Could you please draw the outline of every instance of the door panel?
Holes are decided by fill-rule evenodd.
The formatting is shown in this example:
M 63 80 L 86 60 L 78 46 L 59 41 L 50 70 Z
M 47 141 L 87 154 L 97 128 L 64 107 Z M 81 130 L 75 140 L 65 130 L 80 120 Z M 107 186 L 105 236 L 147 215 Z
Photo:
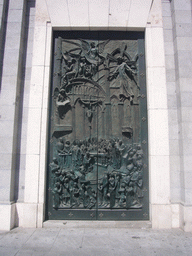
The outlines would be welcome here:
M 54 34 L 53 70 L 50 103 L 50 123 L 48 153 L 47 204 L 46 219 L 124 220 L 141 219 L 148 219 L 148 172 L 147 163 L 148 159 L 147 142 L 147 122 L 144 47 L 143 33 L 103 32 L 69 32 L 58 32 Z

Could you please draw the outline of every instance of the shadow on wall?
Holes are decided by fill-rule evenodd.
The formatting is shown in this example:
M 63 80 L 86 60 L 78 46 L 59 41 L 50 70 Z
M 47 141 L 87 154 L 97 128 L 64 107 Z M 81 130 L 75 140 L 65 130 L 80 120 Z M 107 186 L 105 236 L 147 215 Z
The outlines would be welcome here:
M 21 62 L 20 60 L 20 65 L 18 68 L 18 77 L 20 77 L 20 79 L 18 79 L 17 88 L 16 108 L 15 115 L 15 119 L 14 121 L 15 125 L 14 134 L 14 138 L 16 138 L 15 143 L 13 146 L 13 151 L 15 155 L 14 159 L 12 163 L 12 170 L 15 170 L 14 185 L 14 199 L 16 202 L 19 198 L 19 191 L 21 186 L 23 190 L 24 188 L 21 183 L 20 179 L 21 161 L 20 163 L 21 157 L 21 138 L 22 130 L 23 108 L 24 95 L 25 87 L 25 78 L 27 70 L 26 64 L 27 56 L 27 49 L 29 33 L 30 14 L 31 10 L 35 7 L 35 0 L 29 0 L 31 1 L 27 1 L 25 8 L 25 16 L 23 17 L 22 28 L 24 33 L 22 39 L 21 37 L 20 48 L 23 49 L 23 50 L 20 56 Z
M 1 24 L 0 31 L 0 92 L 1 90 L 2 76 L 3 62 L 4 56 L 5 40 L 6 36 L 7 22 L 8 13 L 9 1 L 7 0 L 5 1 L 4 1 L 2 13 L 0 24 Z

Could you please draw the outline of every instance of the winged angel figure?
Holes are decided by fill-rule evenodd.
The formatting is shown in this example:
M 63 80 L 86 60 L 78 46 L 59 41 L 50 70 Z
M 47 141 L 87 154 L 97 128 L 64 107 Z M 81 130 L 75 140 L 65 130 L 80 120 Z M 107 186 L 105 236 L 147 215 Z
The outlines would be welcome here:
M 128 45 L 121 44 L 123 45 L 119 48 L 115 49 L 115 51 L 110 55 L 109 56 L 110 62 L 113 63 L 113 66 L 110 66 L 110 74 L 108 78 L 110 82 L 114 80 L 115 81 L 111 85 L 112 88 L 114 83 L 115 87 L 116 86 L 119 86 L 120 90 L 120 95 L 119 95 L 121 100 L 125 100 L 127 98 L 131 100 L 131 102 L 134 96 L 132 85 L 133 86 L 131 82 L 129 82 L 128 78 L 135 83 L 138 88 L 139 89 L 140 89 L 135 78 L 137 74 L 136 67 L 136 63 L 138 59 L 138 55 L 137 53 L 134 59 L 135 60 L 131 60 L 131 56 L 126 52 L 127 46 Z
M 104 53 L 104 49 L 109 40 L 96 44 L 94 41 L 90 42 L 86 41 L 82 39 L 79 39 L 80 43 L 67 40 L 63 39 L 64 42 L 72 44 L 77 46 L 77 48 L 73 48 L 67 52 L 63 53 L 64 60 L 65 60 L 69 70 L 66 70 L 66 77 L 72 74 L 76 77 L 79 75 L 83 75 L 88 77 L 90 78 L 96 74 L 98 70 L 98 67 L 103 64 L 105 69 L 106 67 L 107 69 L 107 53 Z M 73 66 L 77 66 L 78 64 L 78 68 L 73 68 Z M 72 65 L 72 60 L 74 65 Z M 78 53 L 76 52 L 79 51 Z M 89 75 L 87 74 L 90 73 Z
M 95 42 L 88 43 L 87 41 L 80 39 L 81 43 L 82 55 L 84 55 L 87 61 L 96 66 L 103 64 L 105 68 L 106 67 L 107 67 L 106 63 L 107 53 L 105 55 L 104 50 L 104 49 L 106 45 L 109 41 L 109 40 L 95 44 Z

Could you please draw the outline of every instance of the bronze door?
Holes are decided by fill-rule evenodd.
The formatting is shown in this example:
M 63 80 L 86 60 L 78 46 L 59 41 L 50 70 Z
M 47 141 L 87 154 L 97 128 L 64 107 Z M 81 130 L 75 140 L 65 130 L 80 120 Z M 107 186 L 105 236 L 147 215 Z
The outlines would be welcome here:
M 47 194 L 47 202 L 46 219 L 103 220 L 144 220 L 149 219 L 148 186 L 147 115 L 145 73 L 144 34 L 142 33 L 105 31 L 101 32 L 86 32 L 71 31 L 67 32 L 54 32 L 52 83 L 50 97 L 50 119 L 48 151 Z

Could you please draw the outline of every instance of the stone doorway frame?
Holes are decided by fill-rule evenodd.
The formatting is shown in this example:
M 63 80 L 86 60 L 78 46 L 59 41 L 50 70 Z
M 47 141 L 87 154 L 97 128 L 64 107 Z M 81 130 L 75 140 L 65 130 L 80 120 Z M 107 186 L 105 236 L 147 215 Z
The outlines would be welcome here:
M 45 203 L 46 169 L 46 157 L 48 118 L 49 92 L 51 65 L 52 39 L 52 30 L 58 28 L 52 26 L 48 16 L 38 17 L 38 5 L 37 10 L 34 37 L 34 51 L 31 80 L 28 119 L 27 144 L 26 166 L 25 179 L 25 194 L 23 203 L 16 203 L 16 208 L 18 219 L 18 226 L 27 227 L 42 227 L 44 219 Z M 162 26 L 154 26 L 148 23 L 145 32 L 146 71 L 147 77 L 148 117 L 149 169 L 149 190 L 150 197 L 149 201 L 150 213 L 150 218 L 153 228 L 172 228 L 172 206 L 170 202 L 170 179 L 169 156 L 169 142 L 168 119 L 167 97 L 165 71 L 163 28 Z M 62 27 L 63 30 L 71 30 L 71 27 Z M 78 27 L 79 30 L 90 28 Z M 142 27 L 134 29 L 143 31 Z M 178 218 L 180 210 L 176 209 Z M 98 26 L 97 30 L 101 29 Z

